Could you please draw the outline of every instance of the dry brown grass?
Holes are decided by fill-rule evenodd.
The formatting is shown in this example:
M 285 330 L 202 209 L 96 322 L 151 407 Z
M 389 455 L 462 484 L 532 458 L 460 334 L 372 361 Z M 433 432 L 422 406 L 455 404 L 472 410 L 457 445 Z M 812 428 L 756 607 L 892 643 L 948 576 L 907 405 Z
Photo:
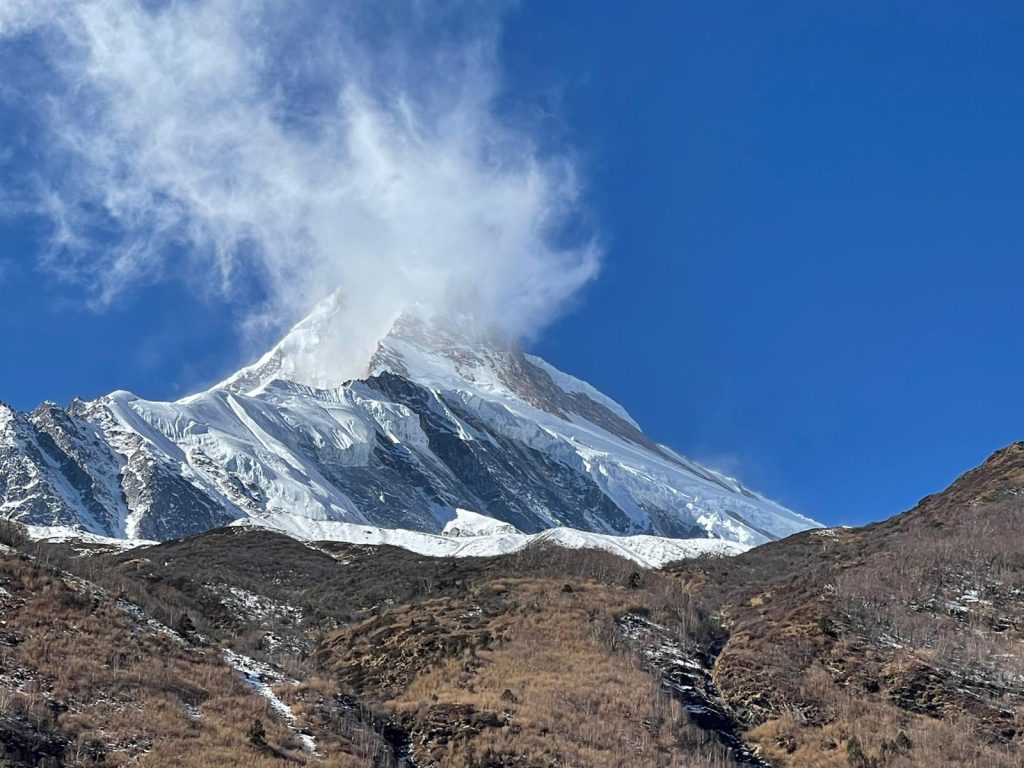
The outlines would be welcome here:
M 567 590 L 565 581 L 546 578 L 498 578 L 479 584 L 460 599 L 430 600 L 417 605 L 399 607 L 335 635 L 325 646 L 325 663 L 365 694 L 376 686 L 398 720 L 411 732 L 417 764 L 425 766 L 694 766 L 731 766 L 721 745 L 691 725 L 681 707 L 666 695 L 623 642 L 613 620 L 629 610 L 652 610 L 681 625 L 687 624 L 686 598 L 672 580 L 659 581 L 658 588 L 636 590 L 617 583 L 573 580 Z
M 798 712 L 788 713 L 764 723 L 745 734 L 748 742 L 759 746 L 773 766 L 803 768 L 913 768 L 923 766 L 969 768 L 1008 768 L 1019 765 L 1019 751 L 1012 745 L 991 744 L 977 738 L 967 722 L 945 721 L 899 710 L 888 703 L 837 688 L 826 670 L 816 665 L 808 670 L 802 682 L 807 692 L 807 699 L 820 702 L 826 710 L 827 723 L 811 724 Z M 856 743 L 867 762 L 858 759 Z
M 751 727 L 745 735 L 777 766 L 877 768 L 888 766 L 1024 766 L 1024 652 L 1024 552 L 1018 535 L 1024 520 L 1020 480 L 1024 475 L 1024 446 L 1014 446 L 965 476 L 946 492 L 926 499 L 913 511 L 867 528 L 805 533 L 752 551 L 735 559 L 681 566 L 672 570 L 704 601 L 705 609 L 721 611 L 730 635 L 717 659 L 714 675 L 719 690 Z
M 122 558 L 73 557 L 58 547 L 26 544 L 44 577 L 51 565 L 128 598 L 168 624 L 188 612 L 203 633 L 225 638 L 239 651 L 237 634 L 251 635 L 255 629 L 226 622 L 222 607 L 203 598 L 202 583 L 239 576 L 247 588 L 273 589 L 274 599 L 298 603 L 305 615 L 354 616 L 340 632 L 307 623 L 307 637 L 321 648 L 311 659 L 298 656 L 277 659 L 300 684 L 281 686 L 277 692 L 316 739 L 326 765 L 392 765 L 393 747 L 381 741 L 408 730 L 420 765 L 594 765 L 728 766 L 721 746 L 694 727 L 628 650 L 613 620 L 633 607 L 653 611 L 683 634 L 699 635 L 708 629 L 676 582 L 650 574 L 638 589 L 631 564 L 600 552 L 530 551 L 509 558 L 470 562 L 431 561 L 394 551 L 357 552 L 342 565 L 318 552 L 306 574 L 305 551 L 284 540 L 211 535 Z M 44 601 L 20 611 L 26 621 L 37 612 L 51 628 L 25 655 L 40 658 L 60 695 L 95 701 L 89 713 L 62 713 L 49 726 L 86 744 L 115 734 L 147 764 L 203 765 L 236 754 L 250 755 L 245 732 L 264 704 L 222 664 L 214 648 L 179 647 L 169 638 L 143 631 L 143 649 L 119 657 L 134 622 L 104 596 L 92 586 L 75 628 L 53 620 L 56 610 Z M 271 712 L 262 712 L 273 754 L 252 755 L 256 762 L 286 758 L 300 764 L 310 759 Z M 73 638 L 78 631 L 109 652 L 93 666 L 60 673 L 54 660 L 74 658 L 86 648 Z M 236 564 L 253 561 L 263 568 L 267 548 L 283 552 L 281 568 L 256 579 L 253 570 Z M 63 578 L 50 574 L 54 591 L 76 593 Z M 199 705 L 204 713 L 198 722 L 188 719 L 184 705 Z M 35 583 L 26 589 L 40 600 L 51 588 Z M 135 710 L 115 723 L 113 713 L 125 703 Z M 145 684 L 132 686 L 132 674 L 141 674 Z M 343 694 L 360 696 L 354 707 Z M 441 685 L 451 667 L 458 673 Z
M 222 661 L 218 649 L 187 646 L 139 622 L 117 605 L 112 597 L 76 580 L 66 578 L 36 561 L 6 552 L 0 554 L 0 585 L 9 593 L 0 600 L 4 640 L 0 700 L 4 717 L 30 724 L 66 743 L 64 765 L 77 766 L 140 764 L 150 766 L 225 766 L 239 763 L 267 768 L 283 765 L 365 766 L 364 760 L 326 748 L 322 758 L 312 758 L 262 699 L 240 681 L 239 676 Z M 256 749 L 248 742 L 248 728 L 259 718 L 266 728 L 267 749 Z M 188 715 L 191 706 L 198 717 Z
M 186 645 L 146 628 L 117 606 L 112 594 L 122 594 L 166 623 L 188 613 L 204 634 L 225 634 L 221 607 L 192 601 L 211 568 L 166 567 L 182 550 L 171 545 L 154 560 L 137 554 L 120 568 L 103 568 L 104 558 L 75 558 L 59 548 L 23 543 L 39 559 L 18 561 L 27 581 L 18 590 L 24 599 L 14 612 L 16 623 L 34 627 L 17 664 L 33 666 L 42 688 L 22 694 L 43 725 L 72 744 L 67 751 L 76 765 L 117 764 L 129 760 L 155 766 L 235 764 L 241 755 L 251 764 L 392 765 L 394 745 L 383 744 L 382 735 L 410 733 L 419 765 L 729 766 L 719 744 L 688 724 L 684 713 L 639 666 L 615 627 L 615 617 L 635 607 L 654 612 L 682 633 L 700 635 L 707 628 L 676 581 L 650 574 L 637 589 L 632 565 L 603 553 L 527 552 L 508 559 L 467 563 L 427 562 L 394 552 L 362 553 L 358 578 L 352 560 L 342 566 L 318 556 L 316 569 L 348 590 L 334 601 L 290 559 L 288 591 L 279 597 L 322 612 L 361 616 L 338 632 L 310 626 L 310 639 L 324 641 L 314 658 L 288 657 L 286 671 L 302 683 L 277 687 L 278 694 L 296 713 L 296 724 L 314 734 L 322 757 L 313 761 L 279 720 L 221 661 L 216 646 Z M 199 561 L 231 553 L 248 551 L 238 537 L 210 537 L 199 542 Z M 246 741 L 249 726 L 258 716 L 266 726 L 269 750 L 256 753 Z M 388 598 L 376 573 L 396 576 L 387 563 L 400 565 L 400 602 Z M 46 710 L 52 700 L 75 704 L 54 715 Z M 190 718 L 185 705 L 202 711 L 199 719 Z M 344 695 L 355 692 L 361 697 L 354 707 Z M 90 754 L 95 745 L 105 745 L 105 755 Z

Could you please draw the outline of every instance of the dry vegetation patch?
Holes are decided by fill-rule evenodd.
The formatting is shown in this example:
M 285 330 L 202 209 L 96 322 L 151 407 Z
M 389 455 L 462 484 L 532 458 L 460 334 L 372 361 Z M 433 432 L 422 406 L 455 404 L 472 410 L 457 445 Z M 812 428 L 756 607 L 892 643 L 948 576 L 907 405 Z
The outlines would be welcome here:
M 748 738 L 779 766 L 1010 766 L 1024 763 L 1021 715 L 1024 698 L 1024 552 L 1018 535 L 1024 522 L 1024 445 L 1017 444 L 994 455 L 985 465 L 963 476 L 946 492 L 927 498 L 913 511 L 867 528 L 807 532 L 727 561 L 690 562 L 671 569 L 696 594 L 706 610 L 720 612 L 730 635 L 716 662 L 715 679 L 722 694 L 748 723 Z
M 688 609 L 688 598 L 673 582 L 651 574 L 645 589 L 639 588 L 631 570 L 602 579 L 558 579 L 542 576 L 485 579 L 457 597 L 429 600 L 389 610 L 333 635 L 318 651 L 327 667 L 364 694 L 375 691 L 410 735 L 417 765 L 627 766 L 730 765 L 724 751 L 713 738 L 691 726 L 683 709 L 660 689 L 658 681 L 640 667 L 638 658 L 625 643 L 614 619 L 631 610 L 656 611 L 684 633 L 705 623 Z
M 0 646 L 0 765 L 88 766 L 140 764 L 151 766 L 234 766 L 240 759 L 253 766 L 305 765 L 346 766 L 367 765 L 359 755 L 326 750 L 315 756 L 307 752 L 274 711 L 223 662 L 218 647 L 191 644 L 160 624 L 147 622 L 138 610 L 100 589 L 29 556 L 7 549 L 0 553 L 0 612 L 3 622 Z M 264 739 L 254 745 L 250 731 L 257 720 L 261 721 Z

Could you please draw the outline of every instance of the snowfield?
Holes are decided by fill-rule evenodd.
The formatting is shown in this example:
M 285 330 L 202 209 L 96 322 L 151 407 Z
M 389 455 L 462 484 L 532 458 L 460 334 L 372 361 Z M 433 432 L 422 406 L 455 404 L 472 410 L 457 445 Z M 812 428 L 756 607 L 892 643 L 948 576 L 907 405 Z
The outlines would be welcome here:
M 470 512 L 478 520 L 487 520 L 476 534 L 443 535 L 338 522 L 280 518 L 238 521 L 233 525 L 270 528 L 307 542 L 330 541 L 370 546 L 394 546 L 431 557 L 487 557 L 514 553 L 532 545 L 546 544 L 571 549 L 599 549 L 621 556 L 645 568 L 656 569 L 677 560 L 705 555 L 716 556 L 736 555 L 749 549 L 743 545 L 718 539 L 674 539 L 647 535 L 617 536 L 595 533 L 560 527 L 533 534 L 525 534 L 502 522 Z
M 554 528 L 535 534 L 526 534 L 501 521 L 464 510 L 458 510 L 457 517 L 441 535 L 401 529 L 386 529 L 368 525 L 275 516 L 264 520 L 248 519 L 236 521 L 233 526 L 276 531 L 311 545 L 317 542 L 337 542 L 368 546 L 393 546 L 431 557 L 489 557 L 514 553 L 533 545 L 550 545 L 570 549 L 598 549 L 618 555 L 644 568 L 657 569 L 680 559 L 704 556 L 731 556 L 747 551 L 747 546 L 718 539 L 676 539 L 646 535 L 616 536 L 564 528 Z M 154 541 L 98 537 L 70 527 L 50 526 L 25 526 L 26 533 L 33 539 L 67 543 L 74 542 L 117 547 L 123 549 L 156 545 Z M 260 613 L 269 611 L 288 612 L 290 608 L 266 603 L 266 599 L 234 588 L 221 599 L 251 619 L 258 619 Z

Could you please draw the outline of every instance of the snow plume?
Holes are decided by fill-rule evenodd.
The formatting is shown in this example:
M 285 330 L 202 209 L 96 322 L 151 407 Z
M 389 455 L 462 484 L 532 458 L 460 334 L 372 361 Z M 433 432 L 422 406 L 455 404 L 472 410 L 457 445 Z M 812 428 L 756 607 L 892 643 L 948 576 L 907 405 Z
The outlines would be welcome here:
M 501 82 L 496 49 L 504 14 L 494 3 L 406 0 L 396 3 L 277 0 L 0 0 L 0 47 L 32 51 L 36 83 L 0 92 L 31 107 L 45 139 L 46 168 L 37 174 L 35 199 L 53 228 L 44 264 L 88 288 L 89 300 L 102 307 L 145 282 L 185 275 L 217 294 L 266 296 L 247 319 L 274 332 L 340 286 L 347 334 L 370 345 L 398 313 L 414 305 L 436 311 L 458 310 L 516 336 L 537 332 L 595 274 L 600 256 L 592 236 L 584 234 L 573 158 L 539 146 L 534 133 L 497 113 Z

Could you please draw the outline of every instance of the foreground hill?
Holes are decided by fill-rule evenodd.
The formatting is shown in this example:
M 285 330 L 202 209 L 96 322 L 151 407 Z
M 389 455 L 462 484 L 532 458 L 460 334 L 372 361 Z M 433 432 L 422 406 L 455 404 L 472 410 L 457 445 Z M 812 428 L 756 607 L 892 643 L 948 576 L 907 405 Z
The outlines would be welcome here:
M 621 618 L 656 616 L 669 633 L 694 647 L 710 644 L 711 628 L 675 580 L 601 551 L 534 546 L 509 556 L 486 558 L 430 558 L 397 548 L 304 543 L 275 532 L 228 527 L 177 541 L 121 552 L 102 551 L 91 545 L 29 542 L 10 529 L 0 557 L 0 635 L 7 650 L 0 679 L 0 765 L 206 765 L 455 766 L 628 765 L 725 766 L 734 764 L 719 736 L 692 723 L 684 701 L 668 696 L 646 667 Z M 258 719 L 264 735 L 255 742 L 249 737 Z
M 714 678 L 719 691 L 773 764 L 799 766 L 1016 766 L 1024 764 L 1024 542 L 1024 443 L 1016 443 L 992 455 L 984 464 L 960 477 L 947 491 L 923 499 L 913 510 L 881 523 L 857 529 L 829 529 L 803 533 L 729 559 L 679 564 L 671 569 L 705 609 L 720 610 L 728 637 L 716 660 Z
M 534 542 L 511 554 L 492 557 L 435 558 L 389 546 L 303 541 L 267 529 L 232 527 L 129 550 L 88 542 L 36 543 L 5 527 L 0 558 L 0 765 L 293 765 L 462 767 L 549 766 L 825 767 L 1018 766 L 1022 764 L 1024 561 L 1018 533 L 1024 520 L 1024 444 L 1005 449 L 908 513 L 871 527 L 804 532 L 733 557 L 701 557 L 650 571 L 605 551 L 567 549 Z

